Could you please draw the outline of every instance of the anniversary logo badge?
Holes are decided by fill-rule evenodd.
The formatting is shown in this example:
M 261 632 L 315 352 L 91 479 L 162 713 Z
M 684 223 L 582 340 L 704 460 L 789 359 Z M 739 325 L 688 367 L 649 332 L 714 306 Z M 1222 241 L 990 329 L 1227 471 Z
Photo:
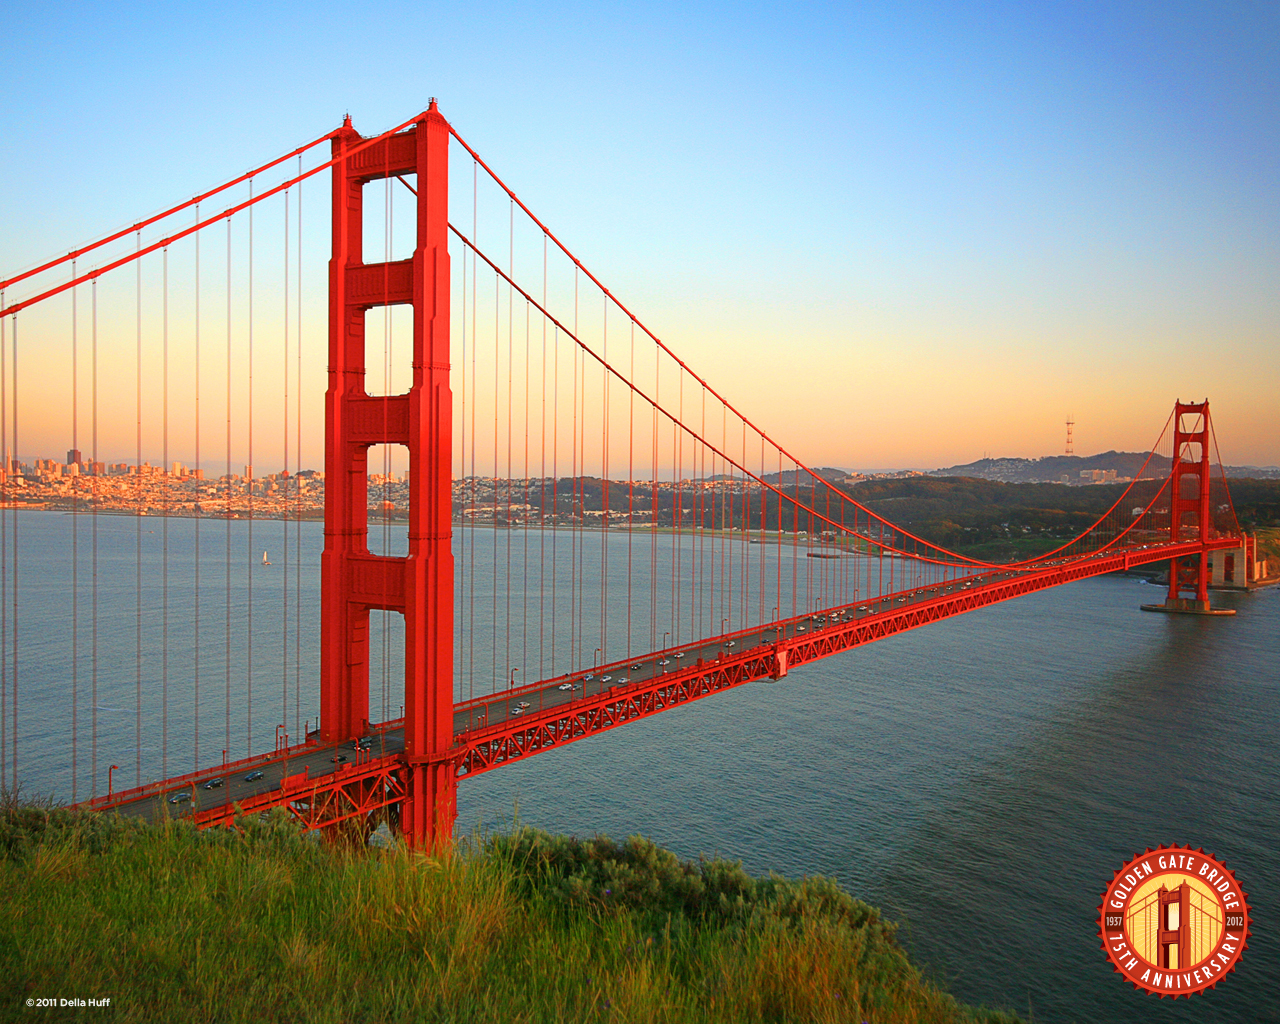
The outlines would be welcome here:
M 1103 948 L 1116 970 L 1136 987 L 1163 996 L 1189 996 L 1214 986 L 1235 967 L 1248 943 L 1249 911 L 1246 896 L 1233 874 L 1221 861 L 1199 849 L 1160 846 L 1134 858 L 1117 870 L 1099 907 Z

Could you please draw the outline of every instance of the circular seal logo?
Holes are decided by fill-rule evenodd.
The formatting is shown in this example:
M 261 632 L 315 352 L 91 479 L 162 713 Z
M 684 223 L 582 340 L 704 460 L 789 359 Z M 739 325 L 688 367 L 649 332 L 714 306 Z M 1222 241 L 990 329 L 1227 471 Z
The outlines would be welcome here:
M 1165 996 L 1188 996 L 1212 987 L 1236 966 L 1247 944 L 1249 912 L 1246 896 L 1230 870 L 1220 861 L 1198 848 L 1160 846 L 1132 859 L 1118 870 L 1103 895 L 1099 923 L 1104 951 L 1116 970 L 1137 988 Z

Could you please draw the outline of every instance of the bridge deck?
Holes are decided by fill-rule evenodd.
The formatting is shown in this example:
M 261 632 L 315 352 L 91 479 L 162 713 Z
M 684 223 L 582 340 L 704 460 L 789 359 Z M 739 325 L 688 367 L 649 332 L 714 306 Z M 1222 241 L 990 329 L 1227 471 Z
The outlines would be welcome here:
M 450 753 L 462 778 L 756 679 L 785 676 L 791 668 L 891 635 L 1046 588 L 1199 551 L 1238 546 L 1237 538 L 1112 551 L 1015 569 L 994 570 L 948 583 L 921 587 L 700 641 L 608 665 L 595 671 L 546 680 L 456 705 L 454 717 L 455 747 Z M 192 816 L 200 825 L 229 821 L 236 807 L 245 814 L 279 805 L 289 806 L 305 821 L 331 823 L 397 803 L 403 796 L 397 776 L 404 748 L 402 719 L 376 726 L 362 751 L 349 742 L 328 745 L 313 738 L 304 744 L 92 800 L 79 805 L 153 819 Z

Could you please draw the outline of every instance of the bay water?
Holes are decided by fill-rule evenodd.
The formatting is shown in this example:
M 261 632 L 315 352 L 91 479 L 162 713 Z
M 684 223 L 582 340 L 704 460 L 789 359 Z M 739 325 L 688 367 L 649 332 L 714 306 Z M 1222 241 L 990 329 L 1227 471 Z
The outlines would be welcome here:
M 1134 577 L 1113 576 L 1081 581 L 909 632 L 794 671 L 778 683 L 756 683 L 460 782 L 458 830 L 507 828 L 513 821 L 580 836 L 644 834 L 684 857 L 737 858 L 753 874 L 826 874 L 900 924 L 900 937 L 922 968 L 961 999 L 1009 1008 L 1036 1022 L 1280 1021 L 1280 667 L 1280 589 L 1214 595 L 1214 604 L 1238 610 L 1232 619 L 1140 613 L 1162 594 Z M 271 523 L 201 523 L 201 632 L 192 621 L 195 521 L 97 516 L 97 671 L 92 670 L 92 517 L 26 511 L 7 515 L 6 569 L 10 605 L 14 551 L 19 565 L 17 766 L 20 792 L 65 800 L 105 791 L 106 767 L 117 763 L 116 787 L 229 755 L 268 748 L 276 724 L 295 735 L 316 715 L 320 525 Z M 1202 847 L 1233 868 L 1252 906 L 1253 934 L 1238 969 L 1205 994 L 1175 1001 L 1137 992 L 1112 971 L 1098 937 L 1098 906 L 1111 874 L 1133 855 L 1161 843 Z M 370 706 L 395 717 L 399 637 L 376 630 Z M 507 534 L 463 530 L 456 556 L 493 560 Z M 5 699 L 12 703 L 12 608 L 5 613 Z M 482 650 L 503 627 L 493 594 L 480 595 L 496 611 L 480 625 Z M 12 780 L 14 725 L 5 712 L 5 778 Z M 516 605 L 528 604 L 535 580 L 526 573 Z M 68 739 L 73 705 L 77 731 L 74 772 Z M 626 607 L 608 609 L 615 632 L 626 622 Z M 199 701 L 192 691 L 194 660 L 203 663 Z M 97 714 L 96 752 L 88 733 Z

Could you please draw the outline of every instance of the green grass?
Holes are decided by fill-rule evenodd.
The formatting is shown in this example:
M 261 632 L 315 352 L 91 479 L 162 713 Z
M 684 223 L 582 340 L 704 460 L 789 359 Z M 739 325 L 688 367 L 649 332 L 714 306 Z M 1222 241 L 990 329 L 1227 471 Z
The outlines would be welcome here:
M 303 1022 L 417 1021 L 838 1022 L 1008 1022 L 1012 1016 L 964 1007 L 920 975 L 894 939 L 894 927 L 827 879 L 752 879 L 737 864 L 715 860 L 687 863 L 646 841 L 573 840 L 529 830 L 461 843 L 449 856 L 430 857 L 400 848 L 350 850 L 306 839 L 282 816 L 202 833 L 180 822 L 153 827 L 117 818 L 20 807 L 0 814 L 0 1019 Z M 27 1010 L 27 998 L 98 998 L 111 996 L 111 1009 Z

